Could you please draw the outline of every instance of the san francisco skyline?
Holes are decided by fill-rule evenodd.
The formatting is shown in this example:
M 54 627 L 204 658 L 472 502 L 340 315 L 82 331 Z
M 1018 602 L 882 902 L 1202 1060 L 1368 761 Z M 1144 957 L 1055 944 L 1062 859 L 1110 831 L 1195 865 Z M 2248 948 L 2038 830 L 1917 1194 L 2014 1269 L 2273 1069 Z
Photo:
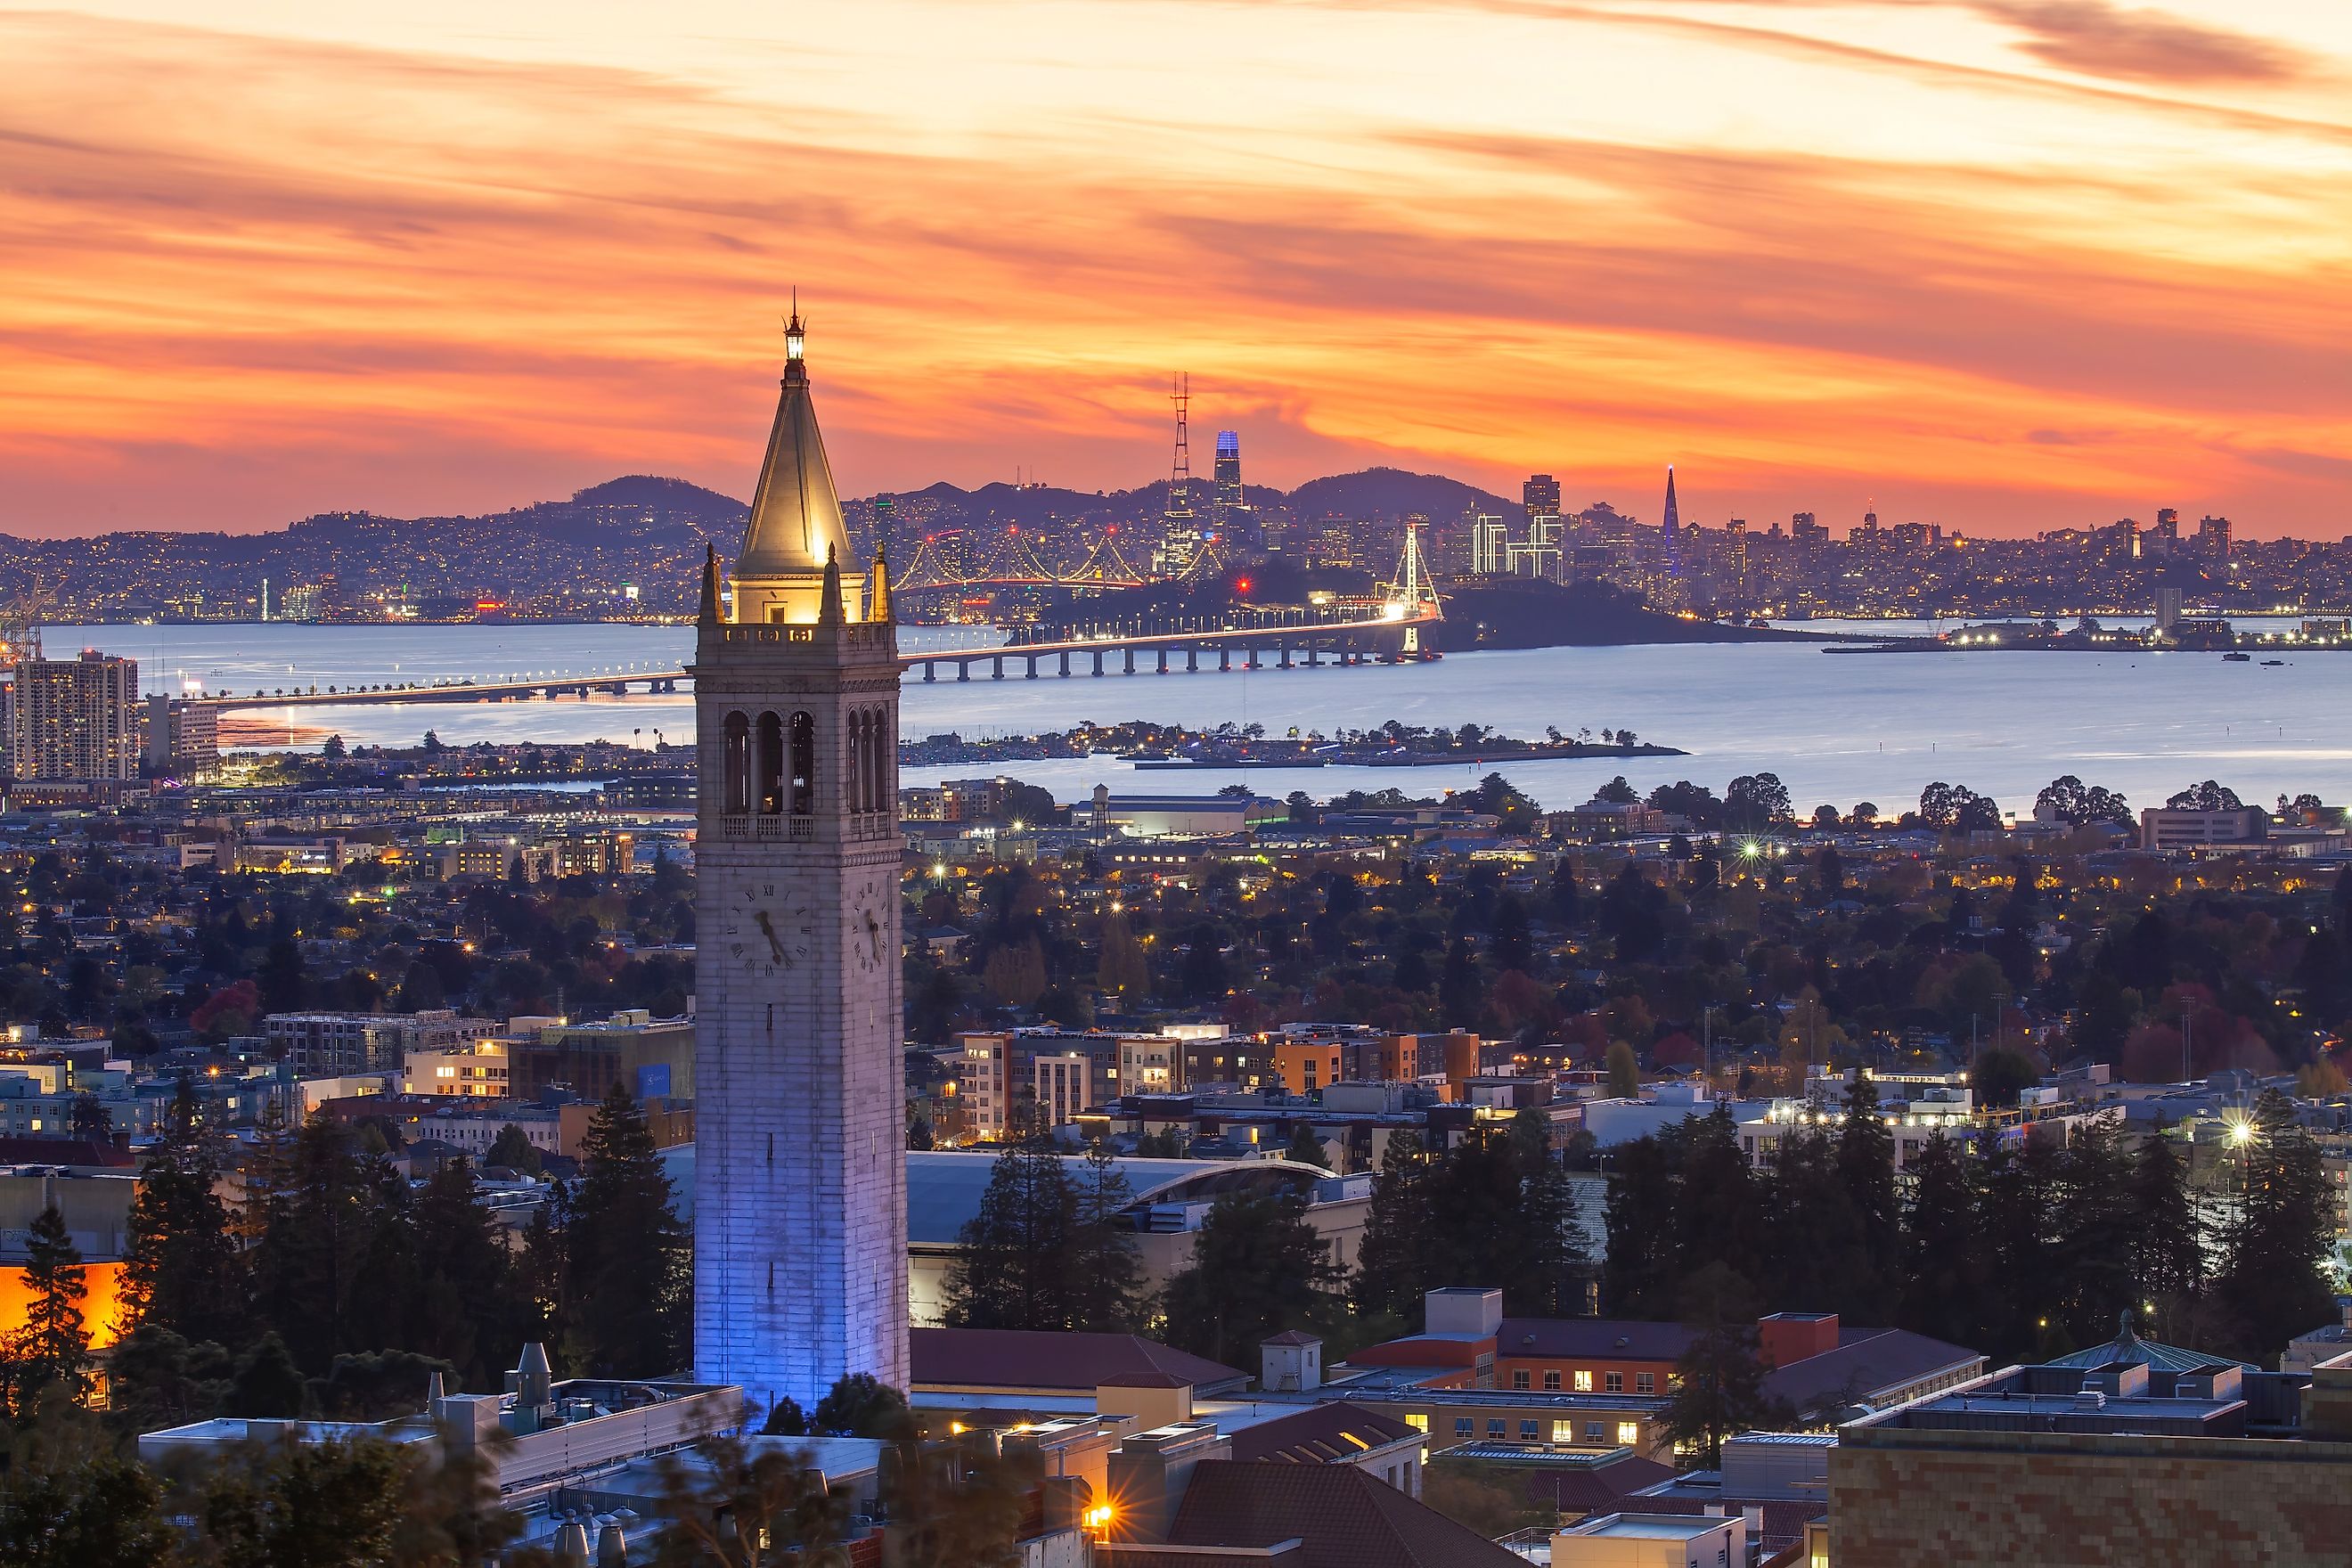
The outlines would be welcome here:
M 1193 373 L 1195 430 L 1244 429 L 1253 481 L 1281 486 L 1379 462 L 1449 474 L 1509 494 L 1530 468 L 1557 472 L 1570 496 L 1653 508 L 1666 462 L 1679 464 L 1685 517 L 1882 514 L 2004 534 L 2177 508 L 2232 515 L 2243 534 L 2334 538 L 2350 522 L 2347 306 L 2349 16 L 2315 4 L 2111 5 L 2094 0 L 1743 3 L 865 5 L 795 13 L 693 3 L 660 14 L 427 5 L 365 16 L 242 1 L 219 5 L 95 5 L 0 17 L 10 289 L 0 531 L 47 535 L 139 526 L 267 528 L 321 509 L 486 512 L 632 471 L 670 472 L 738 495 L 782 358 L 775 321 L 795 284 L 824 345 L 831 441 L 866 490 L 1011 479 L 1016 467 L 1077 489 L 1144 483 L 1165 463 L 1168 371 Z

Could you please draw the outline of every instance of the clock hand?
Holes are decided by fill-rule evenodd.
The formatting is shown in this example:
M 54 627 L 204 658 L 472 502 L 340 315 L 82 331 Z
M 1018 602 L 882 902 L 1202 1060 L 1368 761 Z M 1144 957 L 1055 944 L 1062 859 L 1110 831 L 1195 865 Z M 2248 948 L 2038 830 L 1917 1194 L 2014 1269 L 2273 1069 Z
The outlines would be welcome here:
M 786 953 L 774 930 L 768 911 L 762 910 L 756 913 L 756 922 L 766 938 L 775 958 L 789 967 L 793 961 Z

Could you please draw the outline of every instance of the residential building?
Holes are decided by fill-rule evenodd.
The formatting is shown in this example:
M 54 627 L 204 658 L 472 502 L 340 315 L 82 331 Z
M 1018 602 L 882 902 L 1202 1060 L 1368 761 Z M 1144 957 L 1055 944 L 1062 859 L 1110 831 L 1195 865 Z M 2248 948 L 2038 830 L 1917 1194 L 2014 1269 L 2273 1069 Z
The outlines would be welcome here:
M 497 1033 L 494 1021 L 462 1017 L 450 1009 L 437 1009 L 407 1014 L 321 1012 L 270 1015 L 264 1021 L 264 1035 L 272 1054 L 289 1064 L 298 1078 L 402 1069 L 409 1051 L 450 1050 Z
M 140 669 L 135 660 L 103 654 L 92 649 L 72 659 L 23 658 L 16 665 L 7 703 L 10 772 L 16 780 L 68 781 L 128 781 L 140 777 Z
M 2268 814 L 2256 807 L 2243 807 L 2211 811 L 2168 808 L 2144 808 L 2141 814 L 2141 847 L 2152 851 L 2170 851 L 2257 843 L 2268 837 Z
M 510 1091 L 509 1040 L 487 1037 L 453 1047 L 405 1051 L 403 1058 L 402 1079 L 403 1092 L 413 1095 L 453 1096 L 466 1098 L 507 1098 Z

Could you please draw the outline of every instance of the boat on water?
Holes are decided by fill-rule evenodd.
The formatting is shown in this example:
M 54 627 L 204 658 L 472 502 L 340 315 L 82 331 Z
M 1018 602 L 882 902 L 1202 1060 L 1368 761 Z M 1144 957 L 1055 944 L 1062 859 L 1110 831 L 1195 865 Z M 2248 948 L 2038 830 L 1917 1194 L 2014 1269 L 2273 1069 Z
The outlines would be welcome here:
M 2222 654 L 2223 661 L 2233 662 L 2251 662 L 2251 654 L 2240 651 L 2232 651 Z

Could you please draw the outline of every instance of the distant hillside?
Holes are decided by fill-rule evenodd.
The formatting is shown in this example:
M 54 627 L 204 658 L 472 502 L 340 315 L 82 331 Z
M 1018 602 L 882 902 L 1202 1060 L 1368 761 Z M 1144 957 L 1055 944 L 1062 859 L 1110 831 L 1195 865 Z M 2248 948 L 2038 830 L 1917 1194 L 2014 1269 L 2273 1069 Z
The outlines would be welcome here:
M 1336 516 L 1395 520 L 1418 511 L 1435 521 L 1458 518 L 1474 506 L 1517 521 L 1523 521 L 1524 507 L 1471 485 L 1444 476 L 1417 474 L 1391 468 L 1376 468 L 1355 473 L 1310 480 L 1290 493 L 1286 501 L 1296 517 L 1306 519 Z
M 571 505 L 584 507 L 641 507 L 656 512 L 700 517 L 710 521 L 739 521 L 748 513 L 750 504 L 676 478 L 637 475 L 622 477 L 577 491 L 571 499 Z

